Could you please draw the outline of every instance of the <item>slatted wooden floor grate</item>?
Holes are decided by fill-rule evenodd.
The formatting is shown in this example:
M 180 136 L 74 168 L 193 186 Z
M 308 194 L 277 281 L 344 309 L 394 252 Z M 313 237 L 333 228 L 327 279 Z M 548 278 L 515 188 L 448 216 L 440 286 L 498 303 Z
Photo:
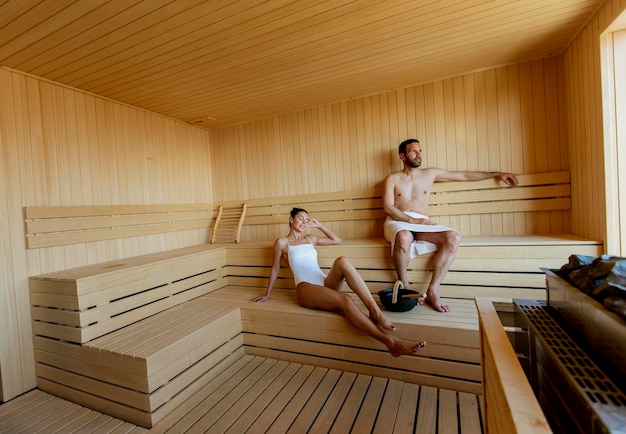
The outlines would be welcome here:
M 357 374 L 246 355 L 238 360 L 150 430 L 136 426 L 85 408 L 37 390 L 33 391 L 0 406 L 0 433 L 159 433 L 163 432 L 174 433 L 306 433 L 452 433 L 470 434 L 482 432 L 480 409 L 483 401 L 476 395 L 429 387 L 388 379 Z

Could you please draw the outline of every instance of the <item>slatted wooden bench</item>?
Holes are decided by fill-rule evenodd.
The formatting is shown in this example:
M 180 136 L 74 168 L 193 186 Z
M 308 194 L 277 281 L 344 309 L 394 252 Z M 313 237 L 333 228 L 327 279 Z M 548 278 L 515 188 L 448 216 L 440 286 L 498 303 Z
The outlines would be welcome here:
M 191 299 L 198 297 L 224 285 L 226 254 L 224 248 L 206 244 L 106 262 L 30 277 L 31 308 L 34 334 L 78 343 L 83 343 Z
M 238 355 L 246 353 L 395 379 L 476 394 L 481 392 L 476 310 L 469 300 L 450 301 L 455 312 L 445 318 L 430 309 L 389 315 L 400 328 L 398 335 L 407 339 L 428 339 L 430 344 L 422 357 L 392 358 L 380 343 L 354 330 L 340 315 L 299 307 L 295 299 L 295 289 L 277 290 L 270 302 L 260 304 L 248 302 L 264 288 L 226 286 L 94 338 L 92 330 L 75 336 L 92 338 L 83 342 L 70 342 L 62 336 L 74 336 L 66 331 L 67 325 L 44 322 L 41 318 L 34 321 L 38 387 L 43 390 L 142 426 L 151 427 L 176 408 L 191 393 L 201 387 Z M 71 276 L 104 281 L 110 272 L 110 282 L 119 280 L 120 267 L 101 265 L 66 271 L 66 278 L 61 271 L 52 276 L 38 276 L 31 279 L 37 291 L 46 282 L 50 283 L 50 291 L 60 288 L 56 283 L 66 281 Z M 153 255 L 133 258 L 134 267 L 127 267 L 128 276 L 138 276 L 138 268 L 152 266 L 147 260 Z M 47 318 L 56 313 L 63 316 L 63 309 L 38 306 L 33 307 L 37 312 L 49 310 Z M 206 251 L 216 254 L 227 252 L 228 248 L 206 246 Z M 178 264 L 178 258 L 174 256 L 168 260 L 161 258 L 160 267 L 168 268 L 167 261 Z M 226 283 L 226 275 L 220 279 Z
M 268 302 L 256 303 L 248 301 L 263 292 L 263 288 L 250 288 L 229 286 L 201 297 L 214 303 L 240 307 L 243 324 L 245 352 L 249 354 L 376 376 L 396 379 L 408 382 L 477 394 L 481 393 L 478 325 L 475 306 L 471 300 L 447 300 L 452 305 L 452 312 L 445 316 L 429 308 L 418 307 L 408 312 L 386 312 L 387 316 L 400 329 L 393 334 L 399 337 L 415 341 L 424 339 L 428 341 L 427 347 L 420 352 L 419 357 L 392 357 L 382 344 L 354 328 L 341 316 L 335 313 L 306 309 L 297 305 L 295 290 L 275 290 Z M 365 307 L 353 293 L 356 304 L 366 313 Z
M 38 388 L 42 390 L 144 427 L 152 427 L 243 354 L 240 309 L 209 305 L 197 299 L 179 305 L 82 345 L 39 336 L 34 337 Z
M 457 256 L 440 289 L 440 294 L 445 297 L 471 299 L 477 296 L 492 297 L 502 297 L 544 300 L 546 296 L 545 279 L 540 267 L 558 268 L 566 262 L 570 254 L 576 253 L 594 256 L 601 254 L 602 243 L 569 235 L 526 235 L 514 237 L 463 237 Z M 344 240 L 340 245 L 318 247 L 319 263 L 327 271 L 338 256 L 347 256 L 364 279 L 373 293 L 391 287 L 396 278 L 388 241 L 381 238 L 362 240 Z M 229 285 L 259 287 L 266 286 L 272 259 L 272 242 L 259 243 L 244 243 L 228 248 L 228 263 L 226 274 Z M 430 278 L 433 253 L 411 260 L 408 275 L 413 288 L 423 292 Z M 290 270 L 284 267 L 280 270 L 276 288 L 294 288 L 293 277 Z
M 430 344 L 419 357 L 391 358 L 377 341 L 357 333 L 339 315 L 300 308 L 295 302 L 291 271 L 283 267 L 272 301 L 260 305 L 246 301 L 264 291 L 272 259 L 272 238 L 284 234 L 291 206 L 302 206 L 345 238 L 341 245 L 319 248 L 320 265 L 327 269 L 338 255 L 349 256 L 373 292 L 390 287 L 395 278 L 389 244 L 381 237 L 384 214 L 379 189 L 247 201 L 242 239 L 240 244 L 206 244 L 31 277 L 31 296 L 39 386 L 143 425 L 150 426 L 175 407 L 178 397 L 201 384 L 189 379 L 203 369 L 212 373 L 211 365 L 228 353 L 246 353 L 283 359 L 474 393 L 481 393 L 479 330 L 473 296 L 544 299 L 545 285 L 539 267 L 558 268 L 572 252 L 596 256 L 602 252 L 602 243 L 566 234 L 464 237 L 456 260 L 440 291 L 454 311 L 444 315 L 425 308 L 388 315 L 400 328 L 399 335 L 408 339 L 426 339 Z M 570 205 L 569 172 L 521 176 L 519 188 L 502 188 L 492 180 L 469 183 L 435 184 L 432 213 L 442 223 L 470 231 L 485 224 L 527 221 L 540 226 L 568 219 Z M 29 248 L 123 237 L 159 229 L 141 227 L 141 213 L 131 205 L 133 217 L 120 219 L 119 209 L 107 211 L 97 207 L 25 210 Z M 158 328 L 171 314 L 190 327 L 151 348 L 118 353 L 109 346 L 109 339 L 124 341 L 160 333 Z M 198 345 L 190 314 L 175 309 L 192 309 L 199 302 L 204 310 L 224 312 L 198 325 L 205 333 L 218 335 L 215 345 L 192 357 L 182 356 L 171 348 L 192 348 Z M 416 286 L 427 283 L 432 254 L 413 260 L 408 277 Z M 222 315 L 229 318 L 240 314 L 240 328 L 223 333 Z M 216 214 L 216 208 L 206 212 L 202 205 L 183 212 L 200 213 L 204 225 Z M 148 224 L 168 229 L 177 223 L 155 223 L 150 216 Z M 175 228 L 198 227 L 196 221 Z M 121 361 L 128 368 L 110 369 Z M 133 223 L 121 230 L 121 221 Z M 99 395 L 86 390 L 107 390 Z M 500 213 L 495 221 L 489 213 Z M 53 211 L 51 221 L 43 219 Z M 135 329 L 146 331 L 135 336 Z M 146 366 L 139 375 L 138 366 Z
M 571 254 L 599 255 L 603 253 L 602 243 L 567 233 L 551 233 L 551 227 L 568 228 L 571 201 L 569 171 L 519 176 L 519 187 L 504 187 L 492 179 L 474 182 L 434 183 L 429 214 L 439 222 L 459 230 L 463 237 L 457 257 L 443 283 L 440 293 L 448 297 L 472 298 L 476 296 L 545 299 L 545 280 L 540 268 L 545 266 L 559 268 Z M 396 278 L 392 262 L 390 245 L 382 236 L 385 214 L 382 208 L 382 192 L 378 187 L 362 190 L 248 200 L 246 218 L 242 229 L 248 239 L 273 239 L 286 233 L 289 214 L 293 206 L 305 208 L 310 214 L 338 233 L 345 241 L 339 246 L 319 249 L 321 266 L 329 267 L 336 256 L 343 255 L 351 259 L 373 291 L 388 287 Z M 272 256 L 267 254 L 270 243 L 242 243 L 241 249 L 229 249 L 229 284 L 263 286 Z M 427 254 L 410 261 L 408 280 L 421 291 L 429 281 L 434 254 Z M 282 272 L 279 287 L 293 287 L 289 272 Z M 481 227 L 488 227 L 488 234 L 500 231 L 503 235 L 472 235 L 482 233 Z
M 36 366 L 39 388 L 143 426 L 151 426 L 180 403 L 183 396 L 203 384 L 204 375 L 231 353 L 241 350 L 241 321 L 238 309 L 203 305 L 197 298 L 225 285 L 226 250 L 222 247 L 206 244 L 54 272 L 30 278 L 30 289 Z
M 493 179 L 474 182 L 437 183 L 433 185 L 430 213 L 439 222 L 458 229 L 464 237 L 456 259 L 444 282 L 441 292 L 444 296 L 469 298 L 480 296 L 545 299 L 544 282 L 540 267 L 558 268 L 571 253 L 595 256 L 603 253 L 602 243 L 567 233 L 571 196 L 568 171 L 519 176 L 519 186 L 513 188 L 500 185 Z M 339 254 L 351 257 L 372 288 L 376 291 L 395 279 L 388 243 L 382 237 L 384 214 L 380 187 L 361 190 L 224 202 L 211 207 L 204 204 L 172 205 L 169 213 L 165 205 L 134 205 L 67 207 L 26 207 L 25 212 L 28 244 L 31 248 L 130 236 L 162 230 L 179 230 L 214 223 L 220 209 L 241 208 L 244 201 L 246 212 L 242 230 L 243 243 L 253 256 L 249 256 L 244 250 L 234 252 L 229 260 L 229 283 L 238 284 L 247 277 L 258 280 L 252 285 L 259 286 L 258 277 L 266 278 L 267 254 L 256 254 L 268 245 L 263 242 L 283 235 L 291 206 L 301 206 L 344 238 L 344 244 L 321 259 L 326 267 Z M 409 280 L 420 289 L 429 282 L 433 253 L 413 259 L 409 267 Z M 563 233 L 554 233 L 551 227 L 559 227 Z M 485 236 L 482 232 L 503 234 Z

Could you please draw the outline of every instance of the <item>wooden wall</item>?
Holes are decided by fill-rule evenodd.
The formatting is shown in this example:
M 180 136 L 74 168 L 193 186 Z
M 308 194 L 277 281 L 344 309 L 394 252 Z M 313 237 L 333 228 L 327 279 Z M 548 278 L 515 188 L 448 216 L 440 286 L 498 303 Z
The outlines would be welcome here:
M 77 266 L 207 242 L 209 229 L 59 247 L 25 250 L 23 206 L 52 205 L 202 203 L 212 203 L 211 176 L 212 167 L 208 146 L 208 131 L 196 127 L 9 70 L 0 68 L 0 155 L 2 159 L 0 186 L 0 348 L 1 387 L 0 402 L 35 387 L 35 382 L 27 276 Z
M 424 165 L 444 167 L 453 170 L 498 170 L 528 173 L 571 169 L 574 204 L 571 216 L 530 220 L 523 218 L 508 222 L 491 215 L 491 224 L 481 225 L 497 232 L 532 233 L 568 231 L 602 241 L 605 235 L 603 151 L 598 41 L 599 33 L 626 7 L 623 0 L 608 0 L 563 55 L 447 79 L 216 130 L 210 132 L 0 67 L 0 155 L 3 161 L 0 188 L 0 400 L 9 399 L 35 386 L 31 339 L 27 276 L 64 268 L 205 242 L 209 234 L 205 230 L 29 251 L 25 247 L 22 207 L 36 205 L 211 202 L 364 188 L 379 184 L 386 174 L 401 168 L 396 145 L 406 137 L 418 137 L 425 147 Z M 284 232 L 285 227 L 248 230 L 243 239 L 269 239 Z M 360 236 L 377 228 L 339 227 L 342 236 Z M 441 222 L 462 228 L 464 221 Z
M 336 103 L 258 121 L 212 130 L 211 139 L 215 178 L 214 195 L 216 201 L 314 193 L 364 188 L 379 185 L 386 175 L 402 168 L 396 147 L 405 138 L 418 137 L 423 147 L 423 167 L 436 166 L 453 170 L 509 171 L 522 174 L 566 170 L 569 166 L 562 57 L 553 57 L 530 62 L 493 69 L 380 94 Z M 536 218 L 517 217 L 508 220 L 496 215 L 482 217 L 481 232 L 463 232 L 467 235 L 484 235 L 570 232 L 570 215 L 546 215 Z M 243 229 L 242 239 L 265 239 L 283 235 L 287 225 Z M 381 228 L 344 225 L 333 227 L 345 237 L 382 235 Z M 468 222 L 473 216 L 439 221 L 462 230 L 472 227 Z
M 567 99 L 567 117 L 572 193 L 572 232 L 593 239 L 604 240 L 607 238 L 605 180 L 605 147 L 603 125 L 600 34 L 626 9 L 626 0 L 607 0 L 594 16 L 572 42 L 564 54 L 566 95 Z

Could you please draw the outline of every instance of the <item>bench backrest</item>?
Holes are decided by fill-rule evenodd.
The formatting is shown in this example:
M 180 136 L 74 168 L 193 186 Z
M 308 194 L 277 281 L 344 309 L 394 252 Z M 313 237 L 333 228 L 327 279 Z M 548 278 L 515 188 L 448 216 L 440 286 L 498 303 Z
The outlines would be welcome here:
M 291 209 L 295 206 L 307 209 L 313 216 L 331 227 L 337 223 L 366 225 L 371 229 L 358 231 L 353 228 L 341 228 L 340 232 L 345 238 L 382 235 L 382 220 L 386 217 L 382 202 L 382 190 L 379 186 L 365 189 L 303 195 L 231 201 L 213 205 L 204 204 L 121 205 L 25 207 L 27 248 L 36 248 L 203 228 L 207 228 L 215 222 L 220 206 L 225 209 L 246 207 L 243 228 L 263 228 L 256 234 L 242 232 L 241 240 L 273 239 L 284 232 Z M 457 182 L 435 183 L 431 189 L 430 217 L 553 211 L 566 211 L 571 210 L 570 171 L 548 173 L 519 175 L 519 187 L 511 188 L 493 179 L 471 182 Z M 240 227 L 236 227 L 238 239 Z
M 26 239 L 27 248 L 39 248 L 94 241 L 98 241 L 179 231 L 207 228 L 215 216 L 211 204 L 157 204 L 155 205 L 105 205 L 83 206 L 47 206 L 25 207 Z
M 509 213 L 571 210 L 570 171 L 547 173 L 522 175 L 518 176 L 519 186 L 512 188 L 493 179 L 471 182 L 454 182 L 436 183 L 432 186 L 429 213 L 431 217 Z M 383 209 L 382 188 L 369 188 L 359 190 L 246 200 L 247 209 L 244 227 L 281 224 L 283 233 L 289 218 L 289 213 L 294 206 L 306 209 L 312 216 L 325 223 L 334 222 L 382 220 L 387 216 Z M 231 206 L 240 202 L 224 203 Z M 377 225 L 382 229 L 382 224 Z

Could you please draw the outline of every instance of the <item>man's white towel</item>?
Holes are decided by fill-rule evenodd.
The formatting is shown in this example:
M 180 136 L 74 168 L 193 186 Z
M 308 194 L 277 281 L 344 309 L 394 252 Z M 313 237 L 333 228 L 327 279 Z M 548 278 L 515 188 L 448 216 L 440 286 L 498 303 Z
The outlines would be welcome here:
M 394 220 L 390 217 L 387 217 L 384 223 L 384 238 L 391 243 L 391 250 L 392 256 L 395 243 L 395 237 L 397 232 L 401 230 L 407 230 L 413 232 L 436 232 L 457 231 L 446 226 L 440 225 L 413 224 L 401 221 Z M 410 258 L 412 259 L 420 255 L 436 251 L 439 248 L 435 244 L 427 241 L 417 240 L 411 244 L 410 252 Z M 404 211 L 404 213 L 413 218 L 428 218 L 427 216 L 417 213 L 409 211 Z

